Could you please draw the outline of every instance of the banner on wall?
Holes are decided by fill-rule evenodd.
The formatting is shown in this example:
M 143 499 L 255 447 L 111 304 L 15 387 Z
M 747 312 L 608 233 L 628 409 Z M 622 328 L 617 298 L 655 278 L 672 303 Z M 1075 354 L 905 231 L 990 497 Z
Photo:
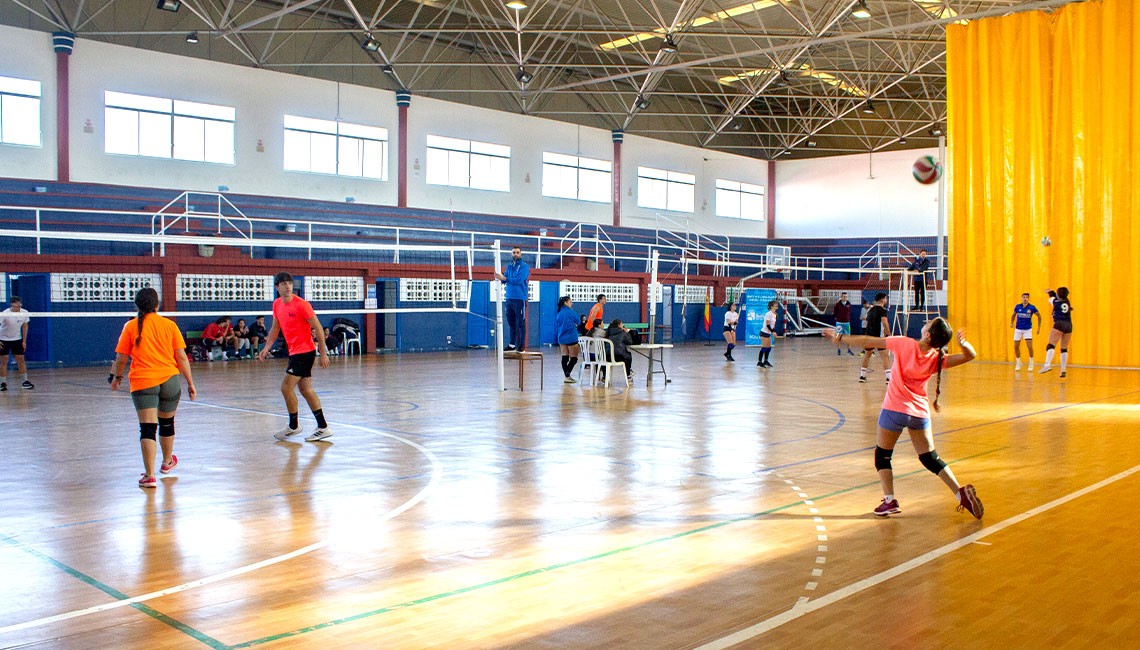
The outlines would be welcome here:
M 776 299 L 777 295 L 775 289 L 746 289 L 741 296 L 740 310 L 744 312 L 745 330 L 745 346 L 757 346 L 761 344 L 760 335 L 763 325 L 764 317 L 767 312 L 767 306 L 771 301 Z

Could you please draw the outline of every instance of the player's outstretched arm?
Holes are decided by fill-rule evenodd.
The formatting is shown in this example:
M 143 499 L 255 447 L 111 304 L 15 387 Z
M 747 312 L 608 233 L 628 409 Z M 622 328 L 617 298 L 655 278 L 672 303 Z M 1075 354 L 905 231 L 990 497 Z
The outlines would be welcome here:
M 825 329 L 822 334 L 838 346 L 844 345 L 855 347 L 886 349 L 886 339 L 881 337 L 876 337 L 861 335 L 847 335 L 834 330 Z
M 959 345 L 962 349 L 961 353 L 947 356 L 944 361 L 943 368 L 950 368 L 964 364 L 973 360 L 977 357 L 975 349 L 965 338 L 965 329 L 959 329 L 957 333 L 957 338 Z

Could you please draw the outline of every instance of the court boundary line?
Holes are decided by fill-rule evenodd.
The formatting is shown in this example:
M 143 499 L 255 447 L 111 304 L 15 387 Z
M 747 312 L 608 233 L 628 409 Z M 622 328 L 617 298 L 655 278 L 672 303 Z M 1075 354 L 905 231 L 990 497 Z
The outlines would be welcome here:
M 867 590 L 893 578 L 925 565 L 988 536 L 993 535 L 1038 515 L 1056 508 L 1140 472 L 1139 464 L 1098 482 L 1004 520 L 994 525 L 945 545 L 874 575 L 846 586 L 819 598 L 796 605 L 782 613 L 714 641 L 697 646 L 696 650 L 724 650 L 759 636 L 804 616 Z
M 215 648 L 226 648 L 230 647 L 195 629 L 141 603 L 235 577 L 299 557 L 328 546 L 331 542 L 326 539 L 278 556 L 178 585 L 136 596 L 131 597 L 55 559 L 9 537 L 5 536 L 2 541 L 44 560 L 76 578 L 118 599 L 112 602 L 1 627 L 0 635 L 111 610 L 129 605 Z M 441 480 L 442 466 L 435 454 L 421 445 L 396 435 L 360 425 L 333 422 L 335 426 L 352 428 L 390 438 L 411 446 L 424 455 L 432 463 L 432 474 L 428 484 L 410 499 L 383 515 L 379 521 L 388 521 L 422 502 Z M 284 416 L 268 412 L 192 401 L 187 403 L 205 407 L 280 417 Z

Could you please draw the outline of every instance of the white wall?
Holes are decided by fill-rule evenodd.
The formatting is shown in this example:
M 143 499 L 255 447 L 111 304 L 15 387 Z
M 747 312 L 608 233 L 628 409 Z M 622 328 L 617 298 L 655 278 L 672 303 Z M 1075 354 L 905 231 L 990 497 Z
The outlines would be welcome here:
M 937 149 L 918 149 L 795 161 L 779 161 L 776 168 L 776 237 L 781 238 L 818 238 L 932 236 L 937 235 L 938 185 L 921 185 L 912 177 L 912 165 L 917 158 L 927 154 L 937 156 Z
M 55 55 L 52 49 L 52 39 L 49 33 L 0 27 L 0 75 L 41 81 L 41 147 L 0 145 L 0 176 L 17 178 L 52 179 L 56 178 L 56 88 Z
M 71 61 L 71 178 L 75 181 L 206 191 L 225 185 L 233 192 L 340 201 L 351 195 L 360 203 L 395 205 L 397 198 L 397 106 L 392 92 L 78 39 Z M 564 222 L 613 223 L 613 205 L 543 197 L 540 190 L 543 150 L 612 160 L 613 148 L 610 131 L 414 96 L 409 111 L 409 207 L 549 218 Z M 920 151 L 874 155 L 874 180 L 868 180 L 866 155 L 777 163 L 777 237 L 828 237 L 934 235 L 936 188 L 920 186 L 910 178 L 910 166 Z M 103 153 L 103 93 L 105 89 L 234 106 L 237 110 L 235 166 L 110 155 Z M 622 225 L 654 228 L 656 210 L 637 208 L 637 166 L 649 166 L 694 174 L 697 181 L 695 212 L 665 215 L 705 234 L 765 237 L 767 223 L 715 217 L 715 180 L 721 178 L 767 186 L 767 162 L 627 134 L 622 149 Z M 387 182 L 283 171 L 283 114 L 288 114 L 382 126 L 389 130 L 389 177 Z M 0 146 L 0 177 L 55 179 L 55 60 L 50 34 L 0 26 L 0 74 L 38 79 L 43 83 L 43 146 L 39 148 Z M 512 146 L 511 193 L 425 185 L 425 142 L 430 133 Z

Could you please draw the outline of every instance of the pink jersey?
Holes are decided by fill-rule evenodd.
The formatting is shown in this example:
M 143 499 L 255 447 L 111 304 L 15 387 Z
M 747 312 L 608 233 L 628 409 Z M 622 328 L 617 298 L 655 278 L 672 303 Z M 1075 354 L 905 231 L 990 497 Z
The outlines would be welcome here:
M 928 379 L 937 372 L 939 352 L 933 348 L 922 354 L 918 341 L 904 336 L 892 336 L 886 338 L 886 347 L 893 354 L 892 375 L 881 408 L 921 418 L 930 418 L 930 412 L 927 391 Z

